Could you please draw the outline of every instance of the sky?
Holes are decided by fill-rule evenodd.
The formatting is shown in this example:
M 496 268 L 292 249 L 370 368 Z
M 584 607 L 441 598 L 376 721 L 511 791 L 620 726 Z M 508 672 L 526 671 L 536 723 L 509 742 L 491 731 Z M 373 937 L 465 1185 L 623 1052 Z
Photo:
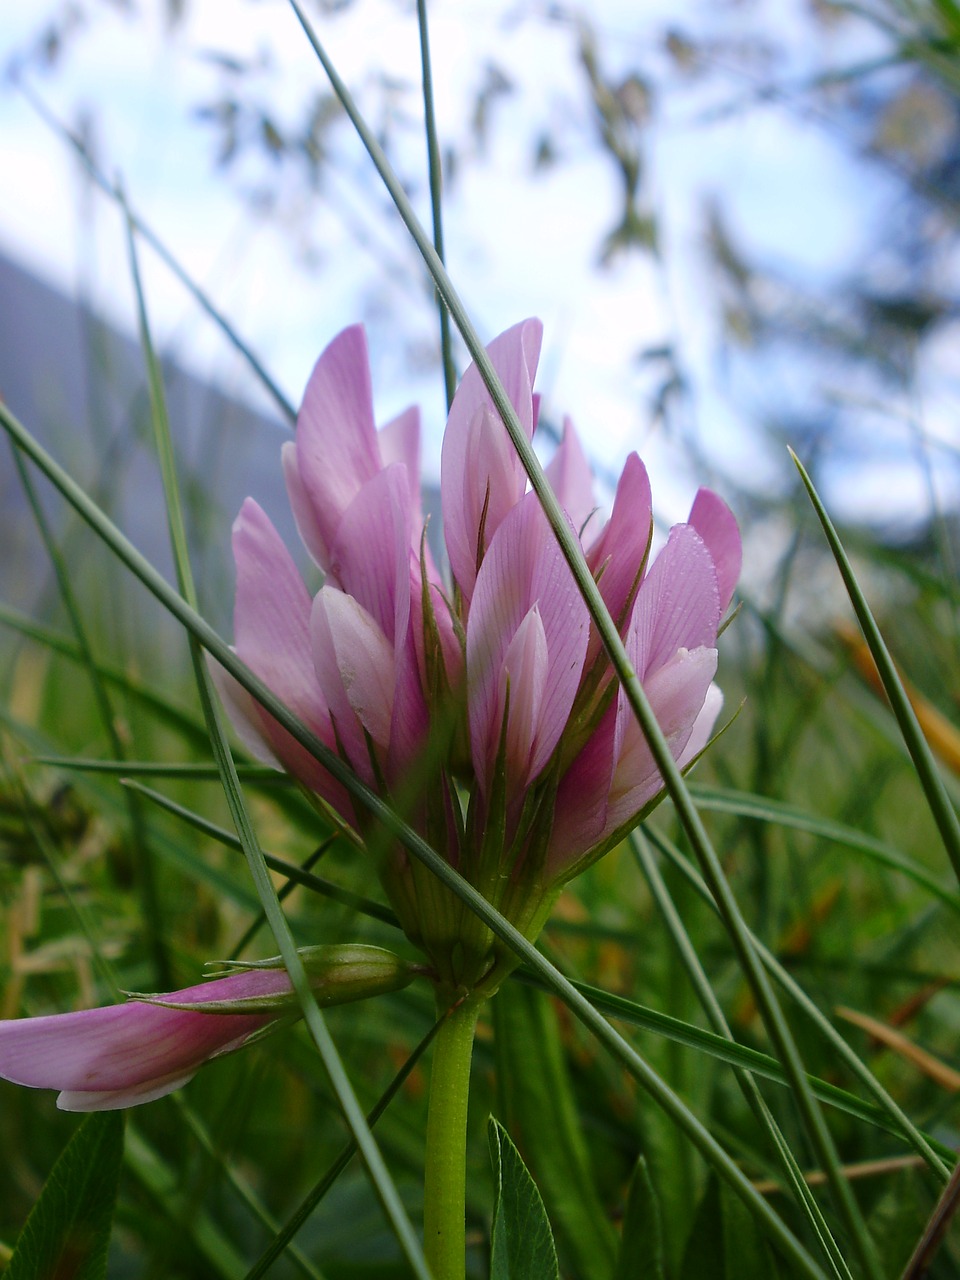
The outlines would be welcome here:
M 702 213 L 707 199 L 722 199 L 732 229 L 796 279 L 828 280 L 854 258 L 895 194 L 880 170 L 851 167 L 847 143 L 821 114 L 777 99 L 725 112 L 763 85 L 764 67 L 753 83 L 741 64 L 725 75 L 723 39 L 751 36 L 773 20 L 782 54 L 775 70 L 779 84 L 870 56 L 881 46 L 866 26 L 812 27 L 803 0 L 760 0 L 744 5 L 599 0 L 588 8 L 603 66 L 614 77 L 641 65 L 658 87 L 654 122 L 644 134 L 645 193 L 660 218 L 660 254 L 625 254 L 604 270 L 597 249 L 620 211 L 617 175 L 597 145 L 596 120 L 579 63 L 574 10 L 523 0 L 434 0 L 429 9 L 440 140 L 466 154 L 444 204 L 449 270 L 479 331 L 486 339 L 528 314 L 542 317 L 546 333 L 539 384 L 551 420 L 570 414 L 599 470 L 616 474 L 629 450 L 640 449 L 652 474 L 657 508 L 668 521 L 683 518 L 700 480 L 776 489 L 785 482 L 784 450 L 759 436 L 751 418 L 729 393 L 718 352 L 721 317 L 707 287 Z M 289 5 L 279 0 L 187 0 L 184 19 L 171 31 L 157 2 L 130 8 L 100 0 L 83 0 L 81 20 L 53 72 L 26 71 L 31 88 L 70 126 L 86 118 L 104 171 L 121 176 L 128 199 L 257 351 L 291 400 L 297 401 L 316 356 L 337 330 L 359 318 L 368 323 L 378 415 L 384 420 L 415 398 L 425 408 L 425 472 L 436 476 L 444 413 L 440 372 L 430 357 L 438 325 L 417 255 L 346 122 L 333 129 L 322 192 L 309 203 L 291 173 L 252 156 L 227 170 L 218 167 L 216 134 L 196 113 L 233 84 L 213 53 L 255 66 L 245 81 L 281 121 L 295 122 L 303 101 L 326 88 L 323 73 Z M 0 155 L 7 195 L 0 205 L 0 248 L 63 288 L 80 291 L 120 325 L 133 328 L 133 296 L 121 218 L 109 201 L 90 192 L 63 142 L 15 87 L 0 87 Z M 428 219 L 418 43 L 413 5 L 393 0 L 357 0 L 341 12 L 309 11 L 329 54 L 375 126 L 388 125 L 393 156 L 423 218 Z M 263 397 L 240 359 L 166 268 L 144 250 L 145 285 L 154 329 L 164 350 L 242 396 Z M 879 455 L 852 490 L 838 470 L 830 497 L 856 515 L 886 502 L 890 519 L 904 518 L 927 501 L 925 477 Z M 707 474 L 700 476 L 647 408 L 656 368 L 637 353 L 670 344 L 679 351 L 693 391 L 683 405 L 684 428 L 699 444 Z M 718 39 L 715 72 L 700 84 L 684 80 L 663 51 L 663 33 L 670 22 Z M 41 0 L 29 6 L 6 6 L 0 22 L 0 67 L 28 47 L 46 20 L 68 12 L 67 0 Z M 493 61 L 513 84 L 513 92 L 493 102 L 485 147 L 470 139 L 470 114 Z M 930 428 L 956 440 L 955 395 L 934 378 L 925 406 Z M 760 398 L 804 393 L 787 369 L 758 374 Z M 534 173 L 530 157 L 545 127 L 559 140 L 559 163 Z M 243 194 L 274 183 L 280 213 L 259 213 Z M 383 83 L 389 83 L 395 115 L 383 117 Z M 938 352 L 931 375 L 946 374 L 948 352 Z

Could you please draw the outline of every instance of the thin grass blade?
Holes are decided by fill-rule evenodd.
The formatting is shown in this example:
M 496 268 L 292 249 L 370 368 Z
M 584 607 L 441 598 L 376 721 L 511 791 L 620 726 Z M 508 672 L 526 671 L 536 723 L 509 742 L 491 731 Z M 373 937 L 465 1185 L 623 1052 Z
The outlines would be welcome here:
M 834 526 L 807 472 L 792 449 L 791 455 L 819 519 L 879 674 L 908 751 L 957 878 L 960 882 L 960 817 L 948 797 L 944 783 L 889 651 Z

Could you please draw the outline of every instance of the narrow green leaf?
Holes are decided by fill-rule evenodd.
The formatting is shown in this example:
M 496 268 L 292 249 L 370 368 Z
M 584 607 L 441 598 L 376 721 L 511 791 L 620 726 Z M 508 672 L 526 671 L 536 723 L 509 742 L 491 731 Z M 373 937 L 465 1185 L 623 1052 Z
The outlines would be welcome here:
M 777 1260 L 768 1242 L 758 1230 L 752 1217 L 722 1183 L 714 1179 L 720 1191 L 723 1233 L 723 1252 L 728 1280 L 777 1280 L 781 1273 Z
M 733 814 L 758 820 L 804 832 L 860 852 L 879 864 L 902 874 L 925 889 L 953 911 L 960 912 L 960 895 L 943 885 L 922 866 L 890 845 L 854 828 L 785 803 L 749 793 L 691 785 L 690 790 L 700 809 Z
M 217 1166 L 220 1174 L 233 1188 L 239 1198 L 253 1216 L 276 1237 L 280 1229 L 269 1209 L 260 1198 L 254 1188 L 238 1168 L 219 1147 L 199 1117 L 187 1105 L 179 1095 L 174 1095 L 173 1101 L 191 1133 L 209 1157 Z M 299 1272 L 309 1280 L 323 1280 L 322 1273 L 291 1240 L 286 1243 L 287 1255 Z
M 624 1215 L 622 1236 L 614 1280 L 664 1280 L 664 1254 L 660 1206 L 645 1158 L 639 1158 L 631 1181 Z
M 314 1186 L 246 1275 L 243 1280 L 258 1280 L 270 1270 L 273 1264 L 329 1191 L 357 1151 L 357 1144 L 351 1138 L 328 1169 Z M 386 1110 L 437 1033 L 441 1025 L 439 1020 L 430 1029 L 413 1050 L 367 1117 L 368 1124 L 373 1127 Z
M 788 1083 L 782 1066 L 774 1057 L 691 1023 L 589 985 L 577 982 L 570 984 L 597 1009 L 608 1016 L 642 1028 L 664 1038 L 783 1085 Z M 914 1128 L 898 1118 L 902 1113 L 861 1100 L 855 1094 L 811 1074 L 808 1078 L 813 1090 L 821 1101 L 910 1142 Z M 545 991 L 553 989 L 540 978 L 525 970 L 517 970 L 509 981 L 535 986 Z M 924 1144 L 930 1143 L 931 1153 L 952 1161 L 956 1155 L 949 1146 L 927 1135 L 921 1134 Z M 824 1018 L 836 1038 L 833 1043 L 843 1039 Z M 863 1072 L 869 1070 L 860 1062 Z M 770 971 L 779 977 L 775 968 Z
M 55 1164 L 23 1228 L 3 1277 L 7 1280 L 100 1280 L 106 1275 L 107 1256 L 123 1151 L 123 1116 L 117 1112 L 94 1113 L 83 1120 Z
M 417 10 L 421 52 L 422 84 L 434 245 L 438 258 L 444 262 L 444 249 L 442 225 L 442 169 L 434 100 L 426 0 L 417 0 Z M 456 373 L 453 360 L 449 312 L 438 292 L 437 299 L 439 315 L 443 372 L 447 407 L 449 412 L 456 389 Z
M 60 598 L 71 624 L 82 662 L 92 689 L 99 719 L 112 753 L 119 760 L 124 756 L 124 749 L 107 688 L 98 671 L 80 604 L 75 593 L 69 568 L 57 543 L 38 497 L 24 457 L 18 450 L 14 450 L 14 459 L 20 480 L 54 571 Z M 164 935 L 161 900 L 157 881 L 154 852 L 149 843 L 139 799 L 130 792 L 125 799 L 143 916 L 145 939 L 152 954 L 155 982 L 164 989 L 171 985 L 171 968 Z
M 267 867 L 286 876 L 288 881 L 300 884 L 322 895 L 354 908 L 361 913 L 395 927 L 399 927 L 395 914 L 383 905 L 348 890 L 282 859 L 263 853 Z M 129 779 L 125 785 L 140 792 L 157 805 L 228 848 L 243 853 L 241 841 L 232 833 L 150 788 Z
M 495 1181 L 495 1202 L 491 1248 L 491 1280 L 559 1280 L 558 1262 L 551 1229 L 539 1191 L 505 1129 L 491 1116 L 488 1123 L 488 1134 Z
M 563 1252 L 571 1258 L 573 1272 L 584 1280 L 609 1280 L 616 1249 L 616 1235 L 596 1189 L 596 1183 L 564 1058 L 555 1011 L 544 994 L 519 984 L 505 984 L 492 1004 L 496 1043 L 498 1092 L 504 1119 L 518 1139 L 540 1187 Z
M 711 1177 L 695 1214 L 680 1272 L 680 1280 L 727 1280 L 723 1244 L 723 1230 L 720 1194 L 717 1181 Z
M 192 746 L 207 747 L 208 739 L 204 728 L 186 711 L 157 693 L 155 689 L 136 680 L 123 671 L 101 664 L 95 664 L 95 671 L 102 681 L 155 714 L 159 722 L 181 734 Z M 85 664 L 85 659 L 79 644 L 53 629 L 39 624 L 15 610 L 0 603 L 0 624 L 34 641 L 47 649 L 81 665 Z
M 657 865 L 651 850 L 640 832 L 633 832 L 631 841 L 638 863 L 642 869 L 668 932 L 673 939 L 681 964 L 715 1033 L 733 1042 L 734 1037 L 726 1017 L 697 954 L 696 949 Z M 838 1278 L 851 1280 L 849 1269 L 817 1202 L 803 1178 L 798 1162 L 751 1074 L 736 1069 L 737 1080 L 746 1101 L 779 1161 L 786 1180 L 822 1247 L 827 1261 Z
M 219 782 L 219 775 L 214 765 L 151 761 L 105 760 L 90 758 L 55 756 L 36 756 L 34 763 L 70 771 L 116 775 L 122 778 L 140 776 Z M 246 782 L 285 787 L 294 785 L 290 777 L 266 766 L 238 766 L 237 771 L 239 777 Z

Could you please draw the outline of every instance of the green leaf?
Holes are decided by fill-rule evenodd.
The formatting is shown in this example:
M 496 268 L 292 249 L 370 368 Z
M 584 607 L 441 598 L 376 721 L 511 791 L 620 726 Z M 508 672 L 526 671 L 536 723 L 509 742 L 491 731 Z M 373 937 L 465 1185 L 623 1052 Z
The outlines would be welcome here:
M 120 1112 L 93 1113 L 83 1120 L 56 1162 L 22 1230 L 4 1274 L 5 1280 L 100 1280 L 106 1275 L 107 1255 L 123 1153 L 123 1118 Z
M 492 1233 L 491 1280 L 559 1280 L 558 1262 L 552 1233 L 540 1193 L 505 1129 L 491 1116 L 488 1123 L 488 1134 L 495 1181 L 495 1206 Z
M 573 1273 L 585 1280 L 609 1280 L 616 1251 L 616 1235 L 599 1196 L 561 1044 L 556 1014 L 548 999 L 537 990 L 508 983 L 498 993 L 493 1005 L 497 1060 L 497 1080 L 503 1118 L 515 1134 L 534 1173 L 556 1230 L 562 1253 L 569 1257 Z
M 646 1160 L 640 1156 L 631 1180 L 624 1217 L 621 1243 L 614 1280 L 664 1280 L 664 1254 L 660 1207 Z
M 757 1230 L 751 1215 L 742 1208 L 738 1200 L 729 1194 L 716 1177 L 711 1177 L 696 1215 L 684 1258 L 680 1280 L 773 1280 L 781 1274 L 767 1242 Z

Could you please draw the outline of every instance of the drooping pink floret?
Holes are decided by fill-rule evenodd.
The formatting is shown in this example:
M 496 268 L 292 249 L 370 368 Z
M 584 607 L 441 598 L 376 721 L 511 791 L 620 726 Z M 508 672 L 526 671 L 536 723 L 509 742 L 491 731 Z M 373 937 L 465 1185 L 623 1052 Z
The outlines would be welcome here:
M 196 1011 L 137 1001 L 122 1004 L 33 1018 L 0 1021 L 0 1077 L 25 1086 L 59 1090 L 58 1108 L 70 1111 L 98 1111 L 122 1108 L 157 1099 L 187 1083 L 205 1062 L 242 1047 L 285 1014 L 280 1011 L 230 1014 Z M 182 1005 L 214 1002 L 242 1002 L 288 995 L 292 989 L 285 969 L 256 969 L 153 998 Z
M 184 1085 L 207 1061 L 242 1048 L 277 1026 L 300 1018 L 301 1008 L 281 959 L 277 958 L 242 965 L 226 976 L 164 995 L 138 996 L 127 1003 L 62 1014 L 0 1021 L 0 1078 L 30 1087 L 59 1090 L 58 1107 L 72 1111 L 103 1111 L 138 1105 L 161 1097 Z M 390 952 L 364 943 L 305 947 L 299 955 L 315 998 L 322 1005 L 342 1004 L 401 989 L 423 970 Z

